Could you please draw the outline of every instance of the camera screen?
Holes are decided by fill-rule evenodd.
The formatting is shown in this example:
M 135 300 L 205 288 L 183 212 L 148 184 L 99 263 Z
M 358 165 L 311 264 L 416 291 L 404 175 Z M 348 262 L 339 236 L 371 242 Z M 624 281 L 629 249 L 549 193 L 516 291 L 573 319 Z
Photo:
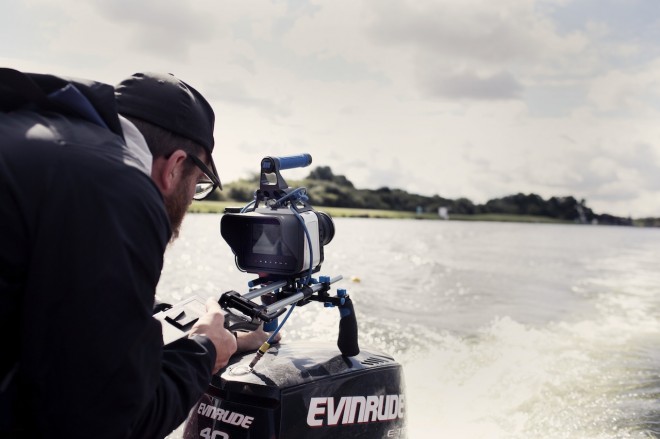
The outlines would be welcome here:
M 277 256 L 292 256 L 292 254 L 288 247 L 283 243 L 280 231 L 281 229 L 279 224 L 274 224 L 254 223 L 252 226 L 252 253 Z

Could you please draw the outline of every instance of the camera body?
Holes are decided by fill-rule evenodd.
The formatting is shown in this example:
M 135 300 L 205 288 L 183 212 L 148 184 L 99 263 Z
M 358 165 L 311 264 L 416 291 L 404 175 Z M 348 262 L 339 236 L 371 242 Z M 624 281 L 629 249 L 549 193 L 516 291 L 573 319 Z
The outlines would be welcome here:
M 250 213 L 225 214 L 221 221 L 221 234 L 236 256 L 237 264 L 242 270 L 253 273 L 265 273 L 278 276 L 291 276 L 302 272 L 311 266 L 316 270 L 323 261 L 323 245 L 320 238 L 319 218 L 314 210 L 300 213 L 301 222 L 289 208 L 272 209 L 268 208 L 260 208 Z M 311 244 L 307 241 L 305 229 L 308 231 Z
M 304 189 L 291 190 L 280 174 L 280 170 L 295 167 L 307 166 L 312 160 L 308 153 L 298 156 L 280 158 L 266 157 L 261 162 L 261 187 L 255 194 L 255 208 L 251 211 L 227 209 L 221 220 L 221 234 L 236 256 L 237 267 L 244 271 L 268 276 L 272 278 L 294 278 L 306 272 L 318 272 L 324 257 L 323 247 L 334 238 L 334 224 L 330 216 L 322 212 L 315 211 L 307 201 Z

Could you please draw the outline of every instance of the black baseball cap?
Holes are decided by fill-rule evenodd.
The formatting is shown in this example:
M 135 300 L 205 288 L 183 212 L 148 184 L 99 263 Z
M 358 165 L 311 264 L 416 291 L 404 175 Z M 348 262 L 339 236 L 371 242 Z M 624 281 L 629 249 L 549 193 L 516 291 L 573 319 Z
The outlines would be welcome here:
M 169 73 L 142 72 L 133 74 L 115 87 L 115 97 L 118 107 L 118 112 L 123 115 L 132 116 L 158 126 L 199 144 L 208 152 L 211 168 L 217 178 L 217 171 L 212 156 L 214 145 L 213 131 L 215 118 L 213 110 L 205 98 L 193 87 Z

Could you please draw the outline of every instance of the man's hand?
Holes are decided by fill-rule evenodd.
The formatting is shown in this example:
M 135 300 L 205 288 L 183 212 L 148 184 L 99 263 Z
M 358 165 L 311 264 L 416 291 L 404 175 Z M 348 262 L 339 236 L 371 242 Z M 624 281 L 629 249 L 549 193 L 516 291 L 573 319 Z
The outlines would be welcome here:
M 237 349 L 236 339 L 233 334 L 224 328 L 224 316 L 218 303 L 214 299 L 209 298 L 206 303 L 206 307 L 207 313 L 201 317 L 194 325 L 191 330 L 189 336 L 198 335 L 203 335 L 209 338 L 213 343 L 216 349 L 216 358 L 213 373 L 217 373 L 220 369 L 227 365 L 230 358 Z
M 257 329 L 250 332 L 237 332 L 237 352 L 242 352 L 256 350 L 269 338 L 270 334 L 263 330 L 263 324 Z M 277 343 L 281 338 L 281 334 L 279 333 L 274 337 L 273 343 Z

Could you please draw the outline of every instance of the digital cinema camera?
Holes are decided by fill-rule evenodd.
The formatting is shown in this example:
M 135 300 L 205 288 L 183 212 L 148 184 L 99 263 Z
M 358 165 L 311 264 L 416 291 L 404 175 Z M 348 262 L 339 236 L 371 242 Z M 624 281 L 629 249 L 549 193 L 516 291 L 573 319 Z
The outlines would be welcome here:
M 244 212 L 245 209 L 227 209 L 221 221 L 221 234 L 236 256 L 236 263 L 241 270 L 253 273 L 267 273 L 271 278 L 294 279 L 306 271 L 318 271 L 323 261 L 323 249 L 334 237 L 335 230 L 333 220 L 326 214 L 313 209 L 302 189 L 290 190 L 278 171 L 284 169 L 305 166 L 311 164 L 311 156 L 307 154 L 298 156 L 279 158 L 265 157 L 261 164 L 261 187 L 256 193 L 255 206 L 252 211 Z M 261 202 L 264 206 L 258 207 Z
M 309 154 L 287 157 L 267 157 L 262 160 L 260 187 L 253 202 L 241 209 L 227 209 L 221 220 L 221 235 L 232 249 L 239 270 L 259 275 L 248 285 L 252 288 L 244 295 L 232 290 L 221 295 L 219 302 L 225 313 L 225 326 L 230 330 L 252 331 L 263 324 L 266 331 L 273 331 L 273 336 L 256 352 L 241 353 L 233 356 L 228 366 L 215 375 L 207 391 L 191 411 L 184 427 L 184 438 L 189 439 L 292 438 L 406 438 L 404 385 L 401 366 L 390 356 L 373 351 L 360 350 L 358 343 L 358 326 L 352 302 L 345 290 L 338 288 L 336 296 L 329 293 L 332 284 L 340 280 L 341 276 L 312 278 L 320 269 L 324 258 L 324 248 L 333 238 L 336 229 L 330 215 L 312 209 L 303 188 L 290 189 L 280 174 L 281 170 L 307 166 L 312 162 Z M 327 343 L 293 342 L 270 343 L 296 306 L 306 305 L 312 301 L 322 302 L 327 307 L 338 307 L 340 316 L 337 349 Z M 191 298 L 157 314 L 162 323 L 165 344 L 184 336 L 204 310 L 203 301 Z

